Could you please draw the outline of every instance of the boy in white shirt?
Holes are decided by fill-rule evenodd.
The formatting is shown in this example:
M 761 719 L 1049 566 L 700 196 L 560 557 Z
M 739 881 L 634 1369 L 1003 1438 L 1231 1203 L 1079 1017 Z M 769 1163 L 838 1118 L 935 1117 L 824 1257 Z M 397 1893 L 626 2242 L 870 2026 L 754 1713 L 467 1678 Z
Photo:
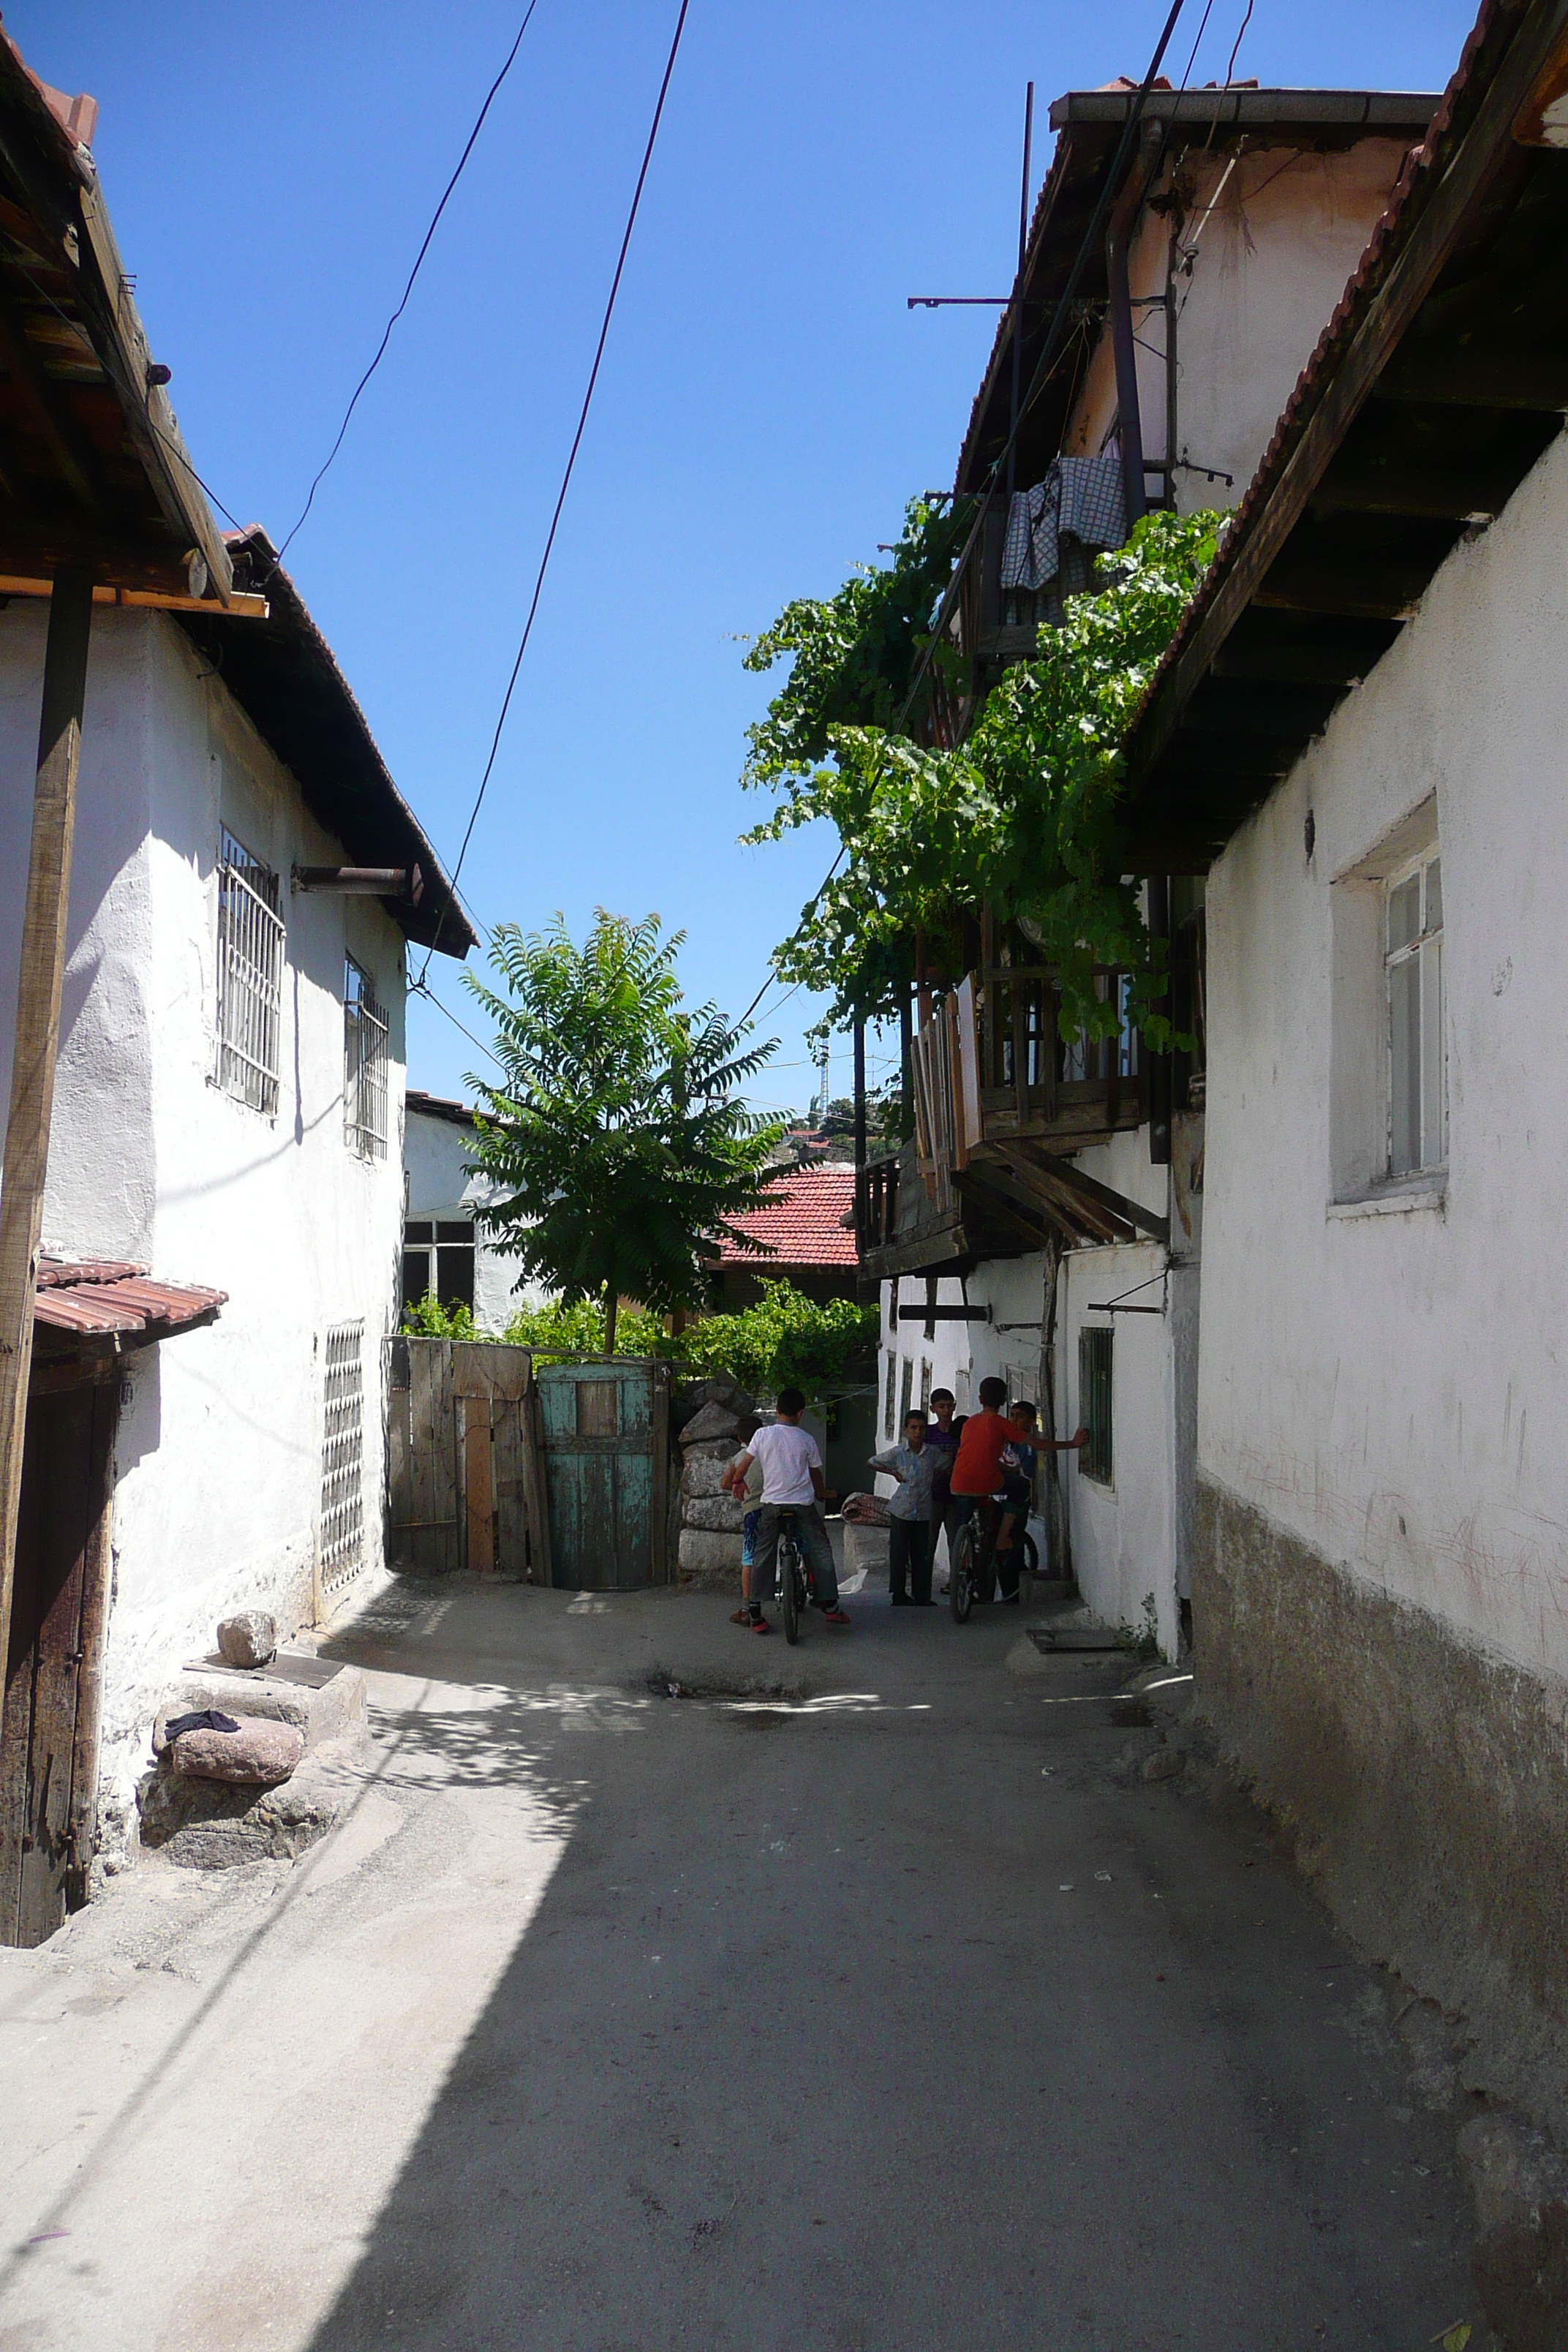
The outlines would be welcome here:
M 839 1605 L 835 1567 L 821 1507 L 826 1493 L 821 1458 L 815 1438 L 798 1425 L 806 1400 L 797 1388 L 788 1387 L 778 1394 L 776 1423 L 760 1427 L 731 1475 L 742 1483 L 753 1462 L 761 1465 L 763 1479 L 754 1544 L 748 1602 L 750 1631 L 765 1633 L 770 1628 L 763 1612 L 762 1595 L 773 1593 L 780 1515 L 785 1509 L 794 1516 L 797 1537 L 812 1569 L 816 1600 L 827 1623 L 845 1628 L 852 1622 Z

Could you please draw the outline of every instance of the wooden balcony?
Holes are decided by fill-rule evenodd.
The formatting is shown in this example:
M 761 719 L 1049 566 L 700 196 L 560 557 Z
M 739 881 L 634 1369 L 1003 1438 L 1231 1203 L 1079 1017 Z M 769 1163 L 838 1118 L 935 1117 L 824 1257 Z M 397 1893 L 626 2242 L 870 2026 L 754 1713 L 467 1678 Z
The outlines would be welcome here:
M 912 1042 L 916 1136 L 900 1156 L 868 1163 L 858 1185 L 858 1231 L 863 1284 L 908 1272 L 962 1272 L 983 1257 L 1018 1255 L 1040 1248 L 1051 1230 L 1072 1241 L 1165 1237 L 1165 1222 L 1081 1173 L 1068 1157 L 1143 1122 L 1146 1086 L 1135 1034 L 1123 1020 L 1110 1038 L 1094 1043 L 1062 1035 L 1058 975 L 1047 967 L 1009 964 L 971 974 L 931 1008 Z M 1125 976 L 1107 967 L 1094 980 L 1102 1002 L 1121 1007 Z

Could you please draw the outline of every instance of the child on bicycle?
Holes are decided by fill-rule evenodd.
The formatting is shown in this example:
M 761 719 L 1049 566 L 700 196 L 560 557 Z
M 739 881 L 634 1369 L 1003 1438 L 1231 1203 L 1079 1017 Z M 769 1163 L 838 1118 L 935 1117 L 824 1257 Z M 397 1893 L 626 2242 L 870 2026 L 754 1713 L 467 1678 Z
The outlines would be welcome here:
M 1003 1454 L 1009 1445 L 1025 1444 L 1032 1448 L 1062 1452 L 1080 1450 L 1088 1441 L 1089 1430 L 1082 1424 L 1069 1440 L 1043 1441 L 1036 1431 L 1032 1414 L 1029 1422 L 1005 1419 L 1003 1410 L 1007 1402 L 1006 1382 L 992 1375 L 981 1381 L 978 1391 L 979 1410 L 965 1421 L 952 1476 L 955 1524 L 961 1526 L 1003 1487 Z M 1004 1514 L 996 1541 L 997 1574 L 1005 1600 L 1017 1601 L 1017 1569 L 1013 1532 L 1017 1515 L 1016 1508 Z
M 746 1608 L 751 1631 L 763 1634 L 771 1629 L 763 1611 L 762 1595 L 772 1593 L 775 1576 L 780 1517 L 785 1511 L 793 1517 L 799 1543 L 809 1562 L 817 1601 L 826 1623 L 847 1628 L 852 1621 L 840 1606 L 834 1561 L 821 1507 L 826 1495 L 821 1454 L 814 1438 L 798 1425 L 806 1402 L 803 1391 L 793 1386 L 780 1390 L 775 1423 L 761 1426 L 730 1475 L 743 1484 L 754 1462 L 761 1465 L 763 1479 Z

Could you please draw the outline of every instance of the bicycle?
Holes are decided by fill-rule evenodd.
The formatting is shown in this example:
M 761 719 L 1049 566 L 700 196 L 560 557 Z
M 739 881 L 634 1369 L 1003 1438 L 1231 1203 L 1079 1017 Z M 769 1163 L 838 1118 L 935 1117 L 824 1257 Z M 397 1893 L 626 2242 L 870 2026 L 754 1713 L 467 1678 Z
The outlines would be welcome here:
M 809 1601 L 815 1597 L 809 1568 L 803 1569 L 800 1549 L 795 1537 L 794 1512 L 780 1512 L 776 1556 L 778 1582 L 786 1642 L 793 1646 L 798 1643 L 801 1621 Z
M 992 1496 L 958 1529 L 952 1549 L 949 1584 L 950 1611 L 956 1624 L 967 1622 L 975 1599 L 989 1603 L 994 1600 L 997 1587 L 996 1543 L 1002 1496 Z M 1019 1530 L 1016 1538 L 1019 1548 L 1021 1573 L 1038 1574 L 1038 1549 L 1026 1528 Z

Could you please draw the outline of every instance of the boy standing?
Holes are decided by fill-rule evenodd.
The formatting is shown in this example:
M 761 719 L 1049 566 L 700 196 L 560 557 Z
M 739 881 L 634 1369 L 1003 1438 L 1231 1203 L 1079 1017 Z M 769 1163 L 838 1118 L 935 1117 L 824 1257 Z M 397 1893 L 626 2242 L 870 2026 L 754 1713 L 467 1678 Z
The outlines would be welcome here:
M 826 1623 L 846 1628 L 852 1622 L 839 1605 L 836 1571 L 821 1507 L 826 1494 L 821 1457 L 815 1439 L 798 1425 L 806 1402 L 799 1388 L 787 1387 L 779 1392 L 776 1422 L 760 1427 L 731 1475 L 743 1484 L 754 1461 L 762 1465 L 763 1481 L 747 1606 L 751 1630 L 765 1633 L 769 1629 L 760 1596 L 773 1590 L 780 1513 L 789 1510 L 813 1571 L 816 1598 Z
M 889 1595 L 891 1606 L 931 1605 L 932 1480 L 941 1454 L 926 1446 L 926 1414 L 915 1408 L 906 1415 L 903 1444 L 870 1456 L 870 1467 L 895 1476 L 900 1484 L 889 1504 Z

